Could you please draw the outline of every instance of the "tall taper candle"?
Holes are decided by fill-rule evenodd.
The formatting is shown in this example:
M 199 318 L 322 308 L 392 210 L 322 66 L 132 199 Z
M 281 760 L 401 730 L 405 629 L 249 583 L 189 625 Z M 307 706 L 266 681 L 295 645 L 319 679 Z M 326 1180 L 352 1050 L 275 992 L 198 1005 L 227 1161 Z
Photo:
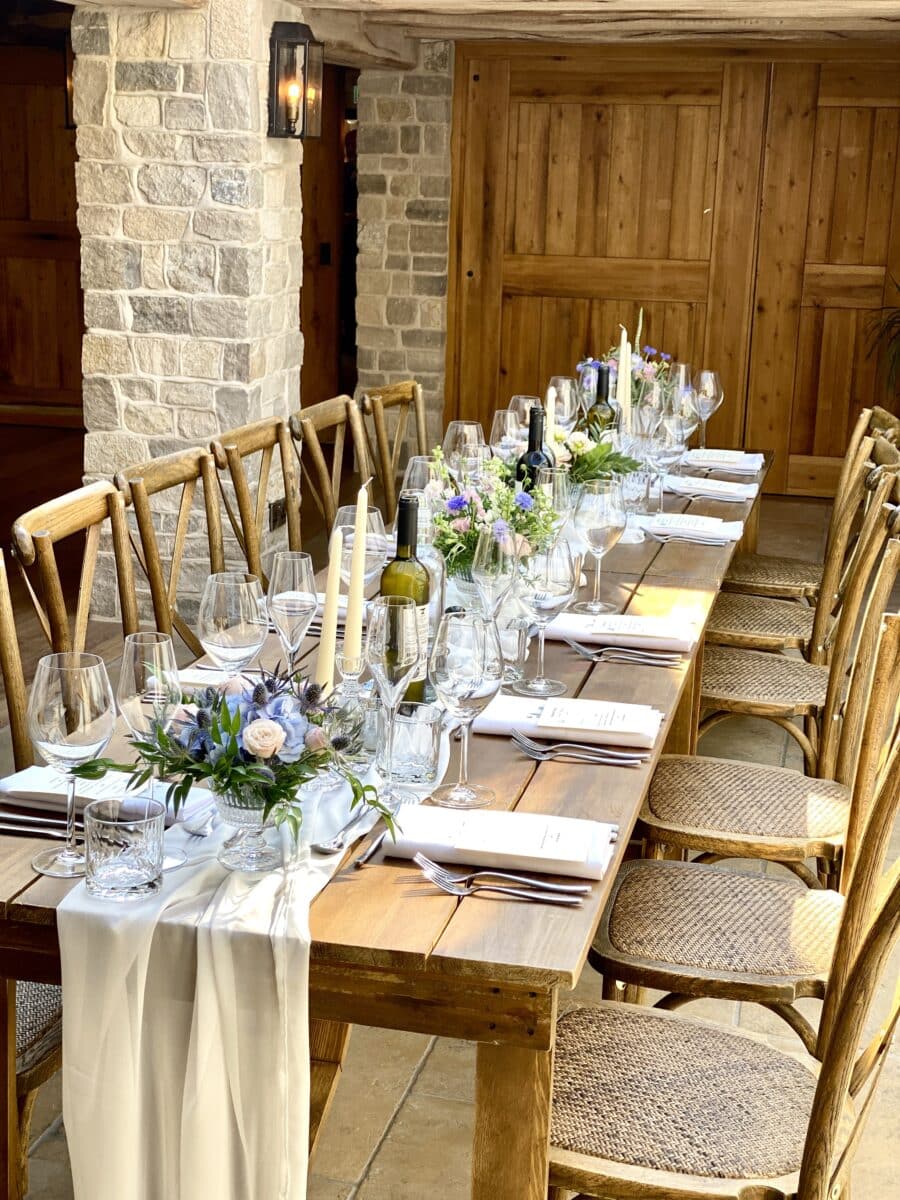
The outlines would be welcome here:
M 618 362 L 616 393 L 616 398 L 621 414 L 622 432 L 631 432 L 631 349 L 628 339 L 627 330 L 621 325 L 621 335 Z
M 329 554 L 324 607 L 321 632 L 314 681 L 322 687 L 326 696 L 333 689 L 337 628 L 340 594 L 340 573 L 343 548 L 343 531 L 339 528 L 333 531 L 329 543 Z
M 365 561 L 368 515 L 368 491 L 366 482 L 358 491 L 354 528 L 354 541 L 352 547 L 347 609 L 343 649 L 346 658 L 360 658 L 362 646 L 362 616 L 364 600 L 365 574 Z
M 550 447 L 552 453 L 556 453 L 555 439 L 556 419 L 556 403 L 557 393 L 555 385 L 550 385 L 547 390 L 546 395 L 546 409 L 545 432 L 544 436 L 545 444 Z

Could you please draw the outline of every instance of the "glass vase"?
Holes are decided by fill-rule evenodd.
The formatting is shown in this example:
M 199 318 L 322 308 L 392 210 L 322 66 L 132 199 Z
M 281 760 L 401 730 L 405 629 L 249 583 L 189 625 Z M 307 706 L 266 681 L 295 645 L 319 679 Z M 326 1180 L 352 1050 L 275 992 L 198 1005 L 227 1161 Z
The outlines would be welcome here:
M 219 815 L 225 823 L 236 828 L 239 835 L 236 840 L 230 839 L 218 853 L 218 861 L 228 869 L 250 872 L 264 872 L 282 866 L 282 855 L 280 847 L 271 845 L 264 840 L 264 829 L 272 823 L 264 818 L 263 809 L 257 805 L 249 803 L 240 793 L 230 792 L 216 795 L 216 803 Z

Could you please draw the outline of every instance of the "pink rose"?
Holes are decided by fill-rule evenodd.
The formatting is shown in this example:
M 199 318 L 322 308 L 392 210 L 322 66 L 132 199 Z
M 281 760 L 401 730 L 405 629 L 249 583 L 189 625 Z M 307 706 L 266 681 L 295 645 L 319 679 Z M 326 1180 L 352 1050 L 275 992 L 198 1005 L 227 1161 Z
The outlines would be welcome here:
M 278 753 L 285 741 L 286 734 L 284 729 L 277 722 L 267 719 L 258 719 L 248 723 L 243 732 L 243 745 L 247 752 L 263 759 L 267 759 Z
M 327 749 L 329 744 L 328 738 L 322 728 L 317 726 L 311 726 L 307 731 L 305 738 L 306 749 L 317 752 Z
M 458 533 L 467 533 L 470 528 L 470 520 L 467 516 L 454 519 L 451 523 L 451 529 Z

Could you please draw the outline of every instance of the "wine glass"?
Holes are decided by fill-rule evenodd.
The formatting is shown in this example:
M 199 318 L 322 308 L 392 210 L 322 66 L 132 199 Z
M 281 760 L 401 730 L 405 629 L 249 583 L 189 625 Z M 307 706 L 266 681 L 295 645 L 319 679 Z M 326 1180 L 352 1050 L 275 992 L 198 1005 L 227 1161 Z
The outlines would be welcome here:
M 398 805 L 402 800 L 402 794 L 394 788 L 392 771 L 395 716 L 406 689 L 416 674 L 423 651 L 420 641 L 416 603 L 411 597 L 395 596 L 379 596 L 372 601 L 369 609 L 365 657 L 387 716 L 387 741 L 385 749 L 386 775 L 381 797 L 387 804 Z
M 571 611 L 593 615 L 616 611 L 615 606 L 600 600 L 600 570 L 602 557 L 618 543 L 626 526 L 626 513 L 620 482 L 615 476 L 605 479 L 595 479 L 586 483 L 574 517 L 575 528 L 581 536 L 595 560 L 593 593 L 591 600 L 575 603 Z
M 516 413 L 507 409 L 494 412 L 489 441 L 494 456 L 509 464 L 514 464 L 527 445 L 527 429 L 524 429 Z
M 401 485 L 401 492 L 414 492 L 418 494 L 427 494 L 428 485 L 440 482 L 437 467 L 437 459 L 432 455 L 414 455 L 408 460 Z
M 695 389 L 693 383 L 690 363 L 676 362 L 672 366 L 669 376 L 668 385 L 667 410 L 682 419 L 686 443 L 700 424 L 700 416 Z
M 473 421 L 454 420 L 449 423 L 442 444 L 443 455 L 448 469 L 453 476 L 458 479 L 461 473 L 465 460 L 472 458 L 475 447 L 485 445 L 484 433 L 480 423 Z
M 538 468 L 535 478 L 535 488 L 541 490 L 550 501 L 553 509 L 553 524 L 556 536 L 558 536 L 572 515 L 574 507 L 574 490 L 568 468 L 564 466 Z
M 655 438 L 650 442 L 649 459 L 653 469 L 659 480 L 659 513 L 664 512 L 665 475 L 679 465 L 685 455 L 689 436 L 684 420 L 679 414 L 670 412 L 664 415 L 663 420 Z
M 451 716 L 458 721 L 462 732 L 458 781 L 454 784 L 445 784 L 433 789 L 432 798 L 437 805 L 455 808 L 476 808 L 488 806 L 496 796 L 493 790 L 468 781 L 468 748 L 471 723 L 499 691 L 503 683 L 504 665 L 499 634 L 493 617 L 478 613 L 453 611 L 444 615 L 439 625 L 429 663 L 429 675 L 439 701 Z
M 543 406 L 543 401 L 539 396 L 533 395 L 516 394 L 512 397 L 507 409 L 515 415 L 522 431 L 523 438 L 527 439 L 527 433 L 529 425 L 531 408 L 535 406 Z
M 516 559 L 514 535 L 508 530 L 498 535 L 493 529 L 480 531 L 477 542 L 471 570 L 472 578 L 478 589 L 487 616 L 495 618 L 516 578 Z
M 259 580 L 255 575 L 241 572 L 218 572 L 207 577 L 201 598 L 198 621 L 199 638 L 204 650 L 216 665 L 237 675 L 246 669 L 259 652 L 265 642 L 268 630 L 264 597 Z
M 48 849 L 33 857 L 32 866 L 40 874 L 63 878 L 77 877 L 85 873 L 85 856 L 75 837 L 76 781 L 71 769 L 99 757 L 114 732 L 116 716 L 112 689 L 103 660 L 98 655 L 76 652 L 47 654 L 39 660 L 29 696 L 27 714 L 29 733 L 36 750 L 49 765 L 67 777 L 66 840 L 63 849 Z
M 662 420 L 666 405 L 665 388 L 659 380 L 644 381 L 640 389 L 638 397 L 632 408 L 632 422 L 634 435 L 639 438 L 652 438 L 656 433 Z
M 477 482 L 483 474 L 486 465 L 492 456 L 491 448 L 486 445 L 474 445 L 468 447 L 457 457 L 455 469 L 455 477 L 458 483 Z
M 537 671 L 535 678 L 513 682 L 512 688 L 516 693 L 544 698 L 563 694 L 567 689 L 562 682 L 546 678 L 544 671 L 545 634 L 547 624 L 570 603 L 576 584 L 576 569 L 568 544 L 564 541 L 558 541 L 554 545 L 521 558 L 517 593 L 529 610 L 532 623 L 538 627 L 539 645 Z
M 288 668 L 293 670 L 293 664 L 315 614 L 317 605 L 317 594 L 312 559 L 308 553 L 296 551 L 277 551 L 274 558 L 270 575 L 268 594 L 268 614 L 278 636 L 287 661 Z
M 579 413 L 580 402 L 578 384 L 574 378 L 561 376 L 552 376 L 549 382 L 546 396 L 548 404 L 551 397 L 555 395 L 555 407 L 554 414 L 556 427 L 566 433 L 570 433 L 574 427 Z
M 381 511 L 374 507 L 368 507 L 367 512 L 366 547 L 364 566 L 364 582 L 367 587 L 380 572 L 384 566 L 388 550 L 388 540 Z M 338 508 L 332 530 L 340 529 L 343 534 L 341 568 L 341 579 L 349 587 L 352 552 L 355 536 L 356 505 L 346 505 Z
M 707 444 L 706 437 L 708 420 L 717 411 L 724 399 L 724 394 L 718 372 L 702 368 L 695 376 L 693 382 L 700 421 L 700 447 L 705 449 Z

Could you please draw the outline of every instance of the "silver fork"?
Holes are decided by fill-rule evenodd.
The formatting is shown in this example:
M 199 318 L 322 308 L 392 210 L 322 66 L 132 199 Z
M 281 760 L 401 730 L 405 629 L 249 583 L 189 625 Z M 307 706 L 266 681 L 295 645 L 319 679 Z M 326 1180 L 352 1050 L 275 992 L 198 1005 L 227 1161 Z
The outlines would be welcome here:
M 507 871 L 482 869 L 459 875 L 453 874 L 423 854 L 418 853 L 413 856 L 413 862 L 436 881 L 439 877 L 449 884 L 464 885 L 485 879 L 501 880 L 540 890 L 558 892 L 562 894 L 580 895 L 591 894 L 591 884 L 562 884 L 539 880 L 533 877 L 520 875 Z
M 468 886 L 454 884 L 435 876 L 433 872 L 420 868 L 427 879 L 444 892 L 462 898 L 482 892 L 503 895 L 522 900 L 568 907 L 581 907 L 581 897 L 542 890 L 533 887 L 517 888 L 499 885 L 475 883 Z
M 613 748 L 589 746 L 583 743 L 565 742 L 542 742 L 536 741 L 515 729 L 510 736 L 523 750 L 530 753 L 550 756 L 571 752 L 590 758 L 597 758 L 611 761 L 636 762 L 646 761 L 649 757 L 649 752 L 636 749 L 621 750 Z
M 659 666 L 667 668 L 675 668 L 684 664 L 680 652 L 656 650 L 641 650 L 636 648 L 607 646 L 607 647 L 588 646 L 568 639 L 564 639 L 567 645 L 583 657 L 596 662 L 629 662 L 638 665 Z

